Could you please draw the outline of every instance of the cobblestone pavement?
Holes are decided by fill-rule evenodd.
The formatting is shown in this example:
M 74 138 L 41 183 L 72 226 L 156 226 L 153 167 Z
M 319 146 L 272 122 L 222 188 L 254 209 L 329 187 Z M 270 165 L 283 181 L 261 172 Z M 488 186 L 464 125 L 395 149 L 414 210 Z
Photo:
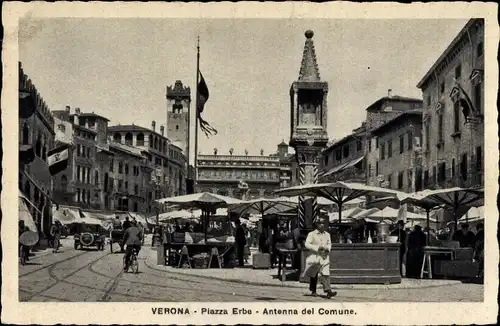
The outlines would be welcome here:
M 152 249 L 146 245 L 139 255 L 140 270 L 138 274 L 122 273 L 122 253 L 110 253 L 107 246 L 104 251 L 88 250 L 75 250 L 68 244 L 57 253 L 44 255 L 31 259 L 30 264 L 19 267 L 19 301 L 50 302 L 63 301 L 80 302 L 86 301 L 129 302 L 160 302 L 193 301 L 197 302 L 236 301 L 322 301 L 326 299 L 307 296 L 307 288 L 266 286 L 242 284 L 220 280 L 209 279 L 200 276 L 181 274 L 166 271 L 146 260 Z M 473 284 L 451 284 L 448 285 L 418 289 L 373 289 L 338 289 L 338 296 L 330 300 L 341 302 L 388 302 L 393 301 L 448 302 L 453 301 L 470 302 L 483 300 L 483 285 Z

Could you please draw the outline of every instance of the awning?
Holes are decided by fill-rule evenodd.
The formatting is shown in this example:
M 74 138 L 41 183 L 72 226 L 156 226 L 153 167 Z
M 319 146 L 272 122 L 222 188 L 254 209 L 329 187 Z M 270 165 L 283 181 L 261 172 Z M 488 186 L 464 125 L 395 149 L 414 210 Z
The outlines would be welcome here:
M 328 176 L 333 174 L 338 173 L 347 168 L 354 166 L 360 162 L 364 159 L 364 155 L 360 157 L 355 159 L 340 165 L 333 168 L 328 171 L 321 176 L 325 177 L 323 176 Z
M 26 201 L 27 200 L 20 197 L 19 200 L 19 221 L 24 221 L 24 225 L 28 227 L 30 231 L 37 232 L 37 228 L 31 213 L 28 208 Z
M 58 220 L 59 221 L 63 224 L 70 224 L 81 218 L 80 215 L 79 211 L 77 209 L 73 209 L 66 207 L 61 207 L 60 205 L 58 210 L 56 205 L 52 205 L 52 216 L 54 221 Z

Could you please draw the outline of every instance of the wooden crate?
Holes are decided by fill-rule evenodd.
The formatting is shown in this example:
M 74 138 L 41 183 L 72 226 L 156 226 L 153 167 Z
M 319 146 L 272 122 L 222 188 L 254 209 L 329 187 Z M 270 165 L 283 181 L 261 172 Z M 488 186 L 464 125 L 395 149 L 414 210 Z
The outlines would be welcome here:
M 252 255 L 252 264 L 254 269 L 269 269 L 271 265 L 271 263 L 270 254 L 266 253 L 256 253 Z

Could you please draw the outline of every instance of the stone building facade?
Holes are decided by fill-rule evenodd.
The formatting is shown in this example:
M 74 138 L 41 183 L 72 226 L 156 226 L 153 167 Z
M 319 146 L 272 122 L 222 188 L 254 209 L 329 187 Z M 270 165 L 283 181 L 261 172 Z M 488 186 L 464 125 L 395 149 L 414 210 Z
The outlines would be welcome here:
M 422 189 L 421 146 L 422 114 L 421 110 L 403 112 L 396 117 L 377 127 L 371 130 L 371 135 L 375 138 L 378 143 L 378 149 L 376 143 L 370 150 L 378 151 L 378 161 L 367 161 L 367 179 L 369 184 L 380 186 L 407 192 L 414 192 Z
M 49 151 L 54 148 L 55 131 L 54 128 L 54 117 L 33 83 L 23 70 L 21 63 L 19 63 L 19 97 L 25 99 L 31 99 L 30 109 L 26 110 L 20 107 L 19 116 L 19 189 L 35 207 L 28 205 L 39 231 L 46 234 L 49 231 L 52 220 L 51 200 L 52 196 L 52 179 L 47 161 L 47 155 Z
M 229 155 L 220 155 L 215 148 L 213 155 L 198 155 L 198 171 L 197 186 L 200 192 L 210 192 L 235 197 L 240 199 L 245 191 L 237 186 L 242 182 L 248 185 L 248 194 L 247 198 L 270 197 L 274 195 L 273 191 L 280 188 L 281 177 L 280 159 L 278 155 L 268 156 L 264 156 L 262 150 L 260 156 L 256 156 L 248 155 L 248 151 L 243 155 L 235 155 L 231 148 Z
M 322 151 L 320 161 L 321 167 L 320 182 L 331 182 L 340 181 L 365 183 L 366 174 L 365 173 L 365 153 L 364 149 L 365 141 L 365 123 L 353 131 L 353 133 L 337 141 Z
M 484 185 L 484 84 L 483 80 L 484 64 L 484 19 L 471 19 L 455 38 L 422 79 L 417 85 L 422 91 L 424 101 L 423 124 L 423 163 L 424 175 L 423 179 L 424 187 L 437 188 L 457 186 L 466 187 Z M 464 104 L 469 97 L 471 106 L 467 111 Z

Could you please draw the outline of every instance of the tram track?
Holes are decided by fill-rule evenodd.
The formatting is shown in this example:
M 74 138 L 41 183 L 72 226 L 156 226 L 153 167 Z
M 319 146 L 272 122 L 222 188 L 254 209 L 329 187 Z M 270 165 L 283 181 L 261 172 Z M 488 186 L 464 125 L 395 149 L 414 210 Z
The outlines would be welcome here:
M 31 292 L 24 290 L 23 291 L 30 294 L 28 297 L 23 299 L 23 301 L 30 301 L 35 297 L 47 291 L 57 285 L 63 283 L 74 285 L 78 285 L 71 282 L 64 281 L 84 269 L 91 265 L 108 256 L 112 253 L 108 253 L 95 259 L 90 262 L 66 275 L 62 278 L 60 278 L 55 274 L 54 269 L 58 266 L 56 265 L 62 264 L 69 261 L 73 258 L 77 258 L 85 254 L 84 252 L 83 254 L 77 255 L 67 259 L 62 260 L 44 267 L 37 270 L 38 271 L 45 269 L 48 269 L 49 278 L 55 281 L 55 283 L 52 283 L 45 287 L 41 290 L 35 292 Z M 36 271 L 32 271 L 32 272 L 24 274 L 23 276 L 32 274 Z
M 78 258 L 88 253 L 90 253 L 90 251 L 86 251 L 73 256 L 69 257 L 47 265 L 25 273 L 23 274 L 19 273 L 19 278 L 22 278 L 33 274 L 37 272 L 45 269 L 49 269 L 54 266 L 68 261 L 72 259 Z

